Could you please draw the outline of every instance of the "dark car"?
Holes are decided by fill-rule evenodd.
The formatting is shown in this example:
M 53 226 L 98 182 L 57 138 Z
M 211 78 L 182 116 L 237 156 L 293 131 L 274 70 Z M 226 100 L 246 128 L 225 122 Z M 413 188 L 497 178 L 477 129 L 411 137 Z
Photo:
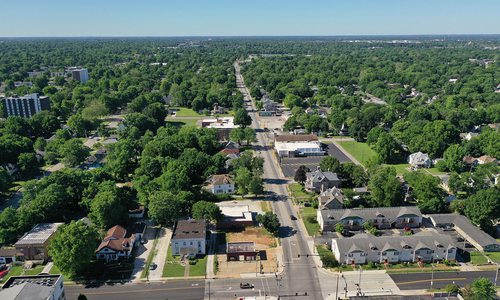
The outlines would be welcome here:
M 240 288 L 243 289 L 249 289 L 254 288 L 254 285 L 249 283 L 240 283 Z
M 157 268 L 157 264 L 155 263 L 151 263 L 150 266 L 149 270 L 150 269 L 151 270 L 155 270 Z
M 291 220 L 297 220 L 297 219 L 294 215 L 290 215 Z

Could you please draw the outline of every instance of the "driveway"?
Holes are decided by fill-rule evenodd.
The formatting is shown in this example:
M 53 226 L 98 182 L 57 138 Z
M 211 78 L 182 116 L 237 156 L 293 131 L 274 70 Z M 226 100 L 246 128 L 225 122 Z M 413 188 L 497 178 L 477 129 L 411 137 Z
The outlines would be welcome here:
M 137 282 L 139 281 L 145 264 L 148 256 L 153 247 L 156 234 L 157 228 L 149 226 L 148 225 L 144 233 L 143 238 L 147 240 L 147 243 L 143 244 L 139 243 L 136 247 L 136 257 L 134 263 L 134 268 L 131 277 L 131 281 Z
M 150 270 L 149 275 L 149 280 L 160 280 L 162 277 L 163 270 L 166 260 L 167 253 L 171 238 L 172 234 L 171 230 L 167 228 L 161 228 L 158 237 L 158 241 L 156 249 L 156 253 L 151 263 L 155 263 L 157 265 L 156 269 Z

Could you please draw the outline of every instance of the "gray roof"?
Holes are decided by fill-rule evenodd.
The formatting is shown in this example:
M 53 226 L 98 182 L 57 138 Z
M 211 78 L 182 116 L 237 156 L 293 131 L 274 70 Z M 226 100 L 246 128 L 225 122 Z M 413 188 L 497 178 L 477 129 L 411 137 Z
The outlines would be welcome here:
M 321 213 L 323 217 L 323 220 L 331 220 L 338 221 L 343 220 L 349 218 L 360 218 L 364 220 L 371 220 L 377 218 L 383 218 L 391 220 L 394 220 L 405 215 L 413 215 L 421 217 L 422 215 L 418 207 L 414 206 L 407 206 L 405 207 L 388 207 L 366 208 L 344 209 L 322 210 Z
M 5 300 L 44 300 L 49 298 L 53 293 L 55 289 L 55 285 L 62 275 L 33 275 L 31 276 L 13 276 L 9 278 L 0 291 L 0 299 Z
M 318 170 L 311 172 L 306 173 L 307 180 L 311 180 L 313 182 L 323 182 L 325 179 L 329 181 L 339 181 L 337 174 L 329 171 L 324 172 L 318 169 Z
M 356 235 L 350 238 L 333 239 L 333 243 L 336 243 L 341 255 L 355 251 L 362 252 L 395 250 L 400 251 L 404 249 L 409 249 L 416 250 L 425 248 L 433 250 L 440 248 L 457 248 L 452 237 L 448 235 L 429 232 L 421 232 L 411 236 L 387 236 L 377 237 L 369 235 Z
M 21 245 L 40 244 L 44 243 L 56 232 L 58 227 L 64 223 L 41 223 L 36 225 L 28 232 L 15 243 L 15 246 Z
M 455 227 L 459 228 L 478 244 L 482 247 L 485 247 L 489 245 L 499 245 L 499 243 L 492 237 L 473 224 L 471 222 L 468 218 L 462 215 L 454 213 L 448 214 L 431 214 L 427 215 L 431 221 L 435 226 L 443 225 L 447 225 L 449 224 Z
M 332 187 L 331 189 L 328 189 L 322 192 L 318 198 L 320 202 L 320 205 L 324 206 L 328 206 L 328 205 L 331 201 L 335 200 L 339 201 L 339 203 L 343 204 L 345 198 L 342 192 L 342 190 L 336 187 Z
M 228 242 L 227 245 L 227 253 L 231 253 L 250 252 L 255 252 L 255 246 L 254 242 Z

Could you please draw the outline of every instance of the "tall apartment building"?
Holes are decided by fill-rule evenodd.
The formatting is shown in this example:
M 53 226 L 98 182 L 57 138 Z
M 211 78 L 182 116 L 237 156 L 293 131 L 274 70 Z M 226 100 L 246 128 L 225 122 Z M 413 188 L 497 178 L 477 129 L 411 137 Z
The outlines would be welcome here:
M 71 67 L 72 68 L 68 68 L 66 72 L 71 73 L 73 79 L 79 81 L 83 83 L 86 83 L 89 79 L 89 77 L 88 70 L 85 68 Z
M 19 97 L 18 96 L 9 97 L 1 99 L 3 105 L 4 117 L 15 116 L 30 118 L 35 114 L 43 110 L 50 110 L 50 100 L 48 96 L 40 96 L 35 93 Z

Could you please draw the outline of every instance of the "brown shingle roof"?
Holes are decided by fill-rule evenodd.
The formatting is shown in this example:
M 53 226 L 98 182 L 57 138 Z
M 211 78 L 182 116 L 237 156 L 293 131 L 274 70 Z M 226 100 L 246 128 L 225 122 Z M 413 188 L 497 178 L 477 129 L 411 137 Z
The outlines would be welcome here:
M 105 248 L 109 248 L 116 251 L 122 251 L 124 247 L 129 247 L 132 243 L 133 235 L 129 238 L 125 238 L 126 233 L 126 229 L 121 226 L 117 225 L 108 230 L 106 235 L 96 251 L 97 252 Z
M 206 221 L 186 220 L 179 220 L 173 234 L 172 239 L 180 239 L 201 238 L 206 238 Z

